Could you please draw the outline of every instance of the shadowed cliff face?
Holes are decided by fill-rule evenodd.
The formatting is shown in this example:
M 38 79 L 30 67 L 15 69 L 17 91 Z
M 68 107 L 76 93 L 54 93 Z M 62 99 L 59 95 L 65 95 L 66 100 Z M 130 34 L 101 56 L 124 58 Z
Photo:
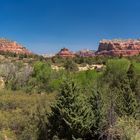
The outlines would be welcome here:
M 21 47 L 23 46 L 14 41 L 9 40 L 4 38 L 0 38 L 0 51 L 2 51 L 7 52 L 5 51 L 13 52 L 19 54 L 28 54 L 26 55 L 33 53 L 24 47 Z
M 120 55 L 127 56 L 138 55 L 140 52 L 140 41 L 139 39 L 131 40 L 133 39 L 129 39 L 125 40 L 104 40 L 100 41 L 98 51 L 95 53 L 98 55 L 111 55 L 116 56 Z

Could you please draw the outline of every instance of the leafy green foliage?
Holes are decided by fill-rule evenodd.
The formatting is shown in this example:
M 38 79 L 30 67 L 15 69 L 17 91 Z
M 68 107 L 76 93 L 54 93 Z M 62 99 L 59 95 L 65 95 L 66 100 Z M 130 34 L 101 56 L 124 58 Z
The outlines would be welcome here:
M 109 128 L 115 125 L 116 120 L 118 116 L 122 117 L 123 116 L 134 116 L 132 117 L 139 116 L 135 114 L 139 114 L 138 108 L 139 104 L 137 99 L 136 97 L 136 93 L 132 85 L 135 83 L 136 84 L 134 79 L 135 79 L 135 71 L 132 66 L 129 60 L 122 58 L 124 59 L 113 59 L 108 61 L 107 64 L 106 69 L 104 73 L 102 79 L 101 77 L 101 82 L 98 86 L 102 87 L 102 91 L 104 91 L 103 93 L 106 113 L 107 115 L 106 119 L 108 122 L 108 126 Z M 107 139 L 110 138 L 110 140 L 114 136 L 108 132 L 106 132 Z
M 45 62 L 39 61 L 38 61 L 34 63 L 33 68 L 33 72 L 29 81 L 29 83 L 31 90 L 34 90 L 34 92 L 39 92 L 39 93 L 43 91 L 43 90 L 46 91 L 46 89 L 48 86 L 49 80 L 51 76 L 51 69 L 52 71 L 50 64 Z
M 136 61 L 135 58 L 109 58 L 105 57 L 85 58 L 73 58 L 69 59 L 65 58 L 53 58 L 53 63 L 62 66 L 65 64 L 66 69 L 58 70 L 52 69 L 50 59 L 43 59 L 40 57 L 33 63 L 12 63 L 6 62 L 0 63 L 0 77 L 4 80 L 6 88 L 2 91 L 0 91 L 0 139 L 25 140 L 41 140 L 54 139 L 58 140 L 60 139 L 77 140 L 75 139 L 83 140 L 98 140 L 102 139 L 107 140 L 139 140 L 139 132 L 140 102 L 139 104 L 140 94 L 140 70 L 139 57 Z M 78 71 L 75 68 L 79 65 L 88 63 L 93 64 L 97 62 L 106 65 L 102 71 L 98 72 L 96 70 Z M 7 91 L 6 89 L 15 90 L 13 91 Z M 25 93 L 22 91 L 27 91 L 30 93 Z M 56 99 L 55 95 L 59 92 Z M 35 94 L 40 93 L 42 94 Z
M 78 71 L 78 68 L 75 62 L 73 61 L 71 60 L 73 59 L 67 59 L 65 63 L 64 64 L 64 68 L 69 72 L 73 72 Z

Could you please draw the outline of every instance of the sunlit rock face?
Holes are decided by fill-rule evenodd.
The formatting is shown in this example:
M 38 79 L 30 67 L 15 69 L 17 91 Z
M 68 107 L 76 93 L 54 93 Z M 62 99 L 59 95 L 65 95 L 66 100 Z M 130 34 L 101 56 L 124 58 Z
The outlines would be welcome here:
M 33 53 L 21 45 L 16 42 L 17 41 L 12 41 L 4 38 L 0 38 L 0 51 L 8 52 L 6 51 L 11 52 L 18 54 L 28 54 L 26 55 Z
M 113 40 L 103 40 L 99 42 L 98 52 L 97 50 L 96 54 L 99 55 L 105 55 L 120 56 L 120 55 L 125 56 L 131 56 L 140 54 L 140 39 L 129 39 L 123 40 L 119 39 L 115 39 Z
M 69 49 L 65 48 L 62 48 L 58 53 L 57 55 L 63 57 L 74 57 L 75 56 L 74 53 L 72 53 Z

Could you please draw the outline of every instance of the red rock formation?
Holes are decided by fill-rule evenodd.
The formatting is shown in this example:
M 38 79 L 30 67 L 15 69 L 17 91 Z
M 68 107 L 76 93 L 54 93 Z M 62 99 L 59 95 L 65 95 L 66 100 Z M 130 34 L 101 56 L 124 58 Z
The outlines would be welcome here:
M 104 40 L 100 41 L 98 51 L 95 53 L 98 55 L 105 55 L 120 56 L 120 55 L 125 56 L 131 56 L 140 54 L 140 39 L 138 39 L 132 40 L 134 39 L 120 40 L 115 39 L 113 40 Z
M 57 55 L 63 57 L 74 57 L 74 54 L 70 51 L 68 50 L 70 49 L 64 48 L 60 50 Z
M 85 50 L 81 50 L 77 52 L 76 51 L 76 56 L 85 57 L 91 57 L 95 56 L 95 51 L 86 49 Z
M 0 38 L 0 51 L 4 51 L 4 52 L 8 51 L 9 52 L 13 52 L 19 54 L 28 54 L 26 55 L 31 54 L 31 51 L 28 50 L 24 47 L 23 47 L 19 44 L 14 41 L 9 40 L 4 38 Z

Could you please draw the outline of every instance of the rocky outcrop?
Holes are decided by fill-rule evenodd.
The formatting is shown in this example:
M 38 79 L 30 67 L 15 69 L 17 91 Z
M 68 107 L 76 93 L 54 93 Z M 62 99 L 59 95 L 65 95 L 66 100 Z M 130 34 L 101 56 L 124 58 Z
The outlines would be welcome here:
M 64 48 L 60 50 L 57 55 L 63 57 L 74 57 L 74 53 L 73 53 L 70 51 L 68 50 L 70 49 Z
M 95 51 L 86 49 L 85 50 L 81 50 L 77 52 L 76 51 L 76 56 L 85 57 L 91 57 L 95 56 Z
M 113 40 L 104 40 L 100 41 L 99 45 L 98 50 L 96 53 L 96 55 L 105 55 L 120 56 L 131 56 L 140 54 L 140 39 L 134 39 L 136 40 L 132 39 L 120 40 L 115 39 Z
M 0 38 L 0 51 L 6 52 L 9 51 L 7 52 L 12 52 L 18 54 L 28 54 L 26 55 L 31 54 L 31 51 L 30 51 L 21 45 L 16 42 L 17 41 L 12 41 L 4 38 Z

